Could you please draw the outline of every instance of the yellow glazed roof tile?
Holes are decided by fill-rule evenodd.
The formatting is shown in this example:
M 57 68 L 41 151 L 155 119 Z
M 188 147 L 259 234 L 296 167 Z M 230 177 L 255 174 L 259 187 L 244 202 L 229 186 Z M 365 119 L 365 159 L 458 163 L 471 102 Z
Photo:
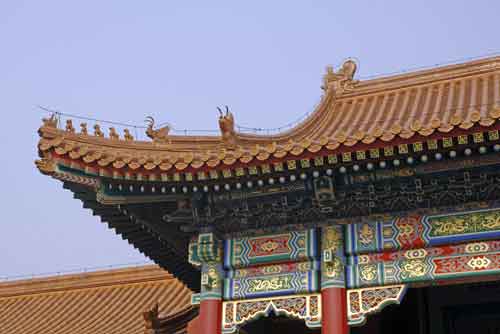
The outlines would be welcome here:
M 171 316 L 190 307 L 191 291 L 165 271 L 154 265 L 140 267 L 44 278 L 0 283 L 0 333 L 4 334 L 56 334 L 61 333 L 86 334 L 97 333 L 144 334 L 145 324 L 142 313 L 151 309 L 157 302 L 161 316 Z
M 411 140 L 416 136 L 444 135 L 455 130 L 469 130 L 476 126 L 489 127 L 494 125 L 500 117 L 500 56 L 453 65 L 365 81 L 354 80 L 355 63 L 347 61 L 337 73 L 329 68 L 324 79 L 324 94 L 321 102 L 313 114 L 293 129 L 279 134 L 267 136 L 236 132 L 233 115 L 228 112 L 219 117 L 221 136 L 186 136 L 170 135 L 168 129 L 148 129 L 148 134 L 153 140 L 149 142 L 129 139 L 104 138 L 99 131 L 94 135 L 76 132 L 71 124 L 64 129 L 60 129 L 55 118 L 46 119 L 39 131 L 41 138 L 38 146 L 41 157 L 50 160 L 72 160 L 97 168 L 125 170 L 137 173 L 142 170 L 148 172 L 169 172 L 219 168 L 227 166 L 263 163 L 272 159 L 285 159 L 325 150 L 340 150 L 344 147 L 353 149 L 358 145 L 382 145 L 397 140 Z

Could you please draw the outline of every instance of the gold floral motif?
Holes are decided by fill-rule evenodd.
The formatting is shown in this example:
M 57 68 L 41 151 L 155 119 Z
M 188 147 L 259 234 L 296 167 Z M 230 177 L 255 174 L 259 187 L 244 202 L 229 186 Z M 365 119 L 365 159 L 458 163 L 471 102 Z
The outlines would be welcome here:
M 437 217 L 431 219 L 432 228 L 431 232 L 431 236 L 443 236 L 456 234 L 475 233 L 496 230 L 500 230 L 500 211 L 489 211 L 485 212 L 478 212 L 452 216 Z
M 489 246 L 488 243 L 484 242 L 480 242 L 476 243 L 473 243 L 467 244 L 465 248 L 465 252 L 471 254 L 477 253 L 486 252 L 489 250 Z
M 343 265 L 341 260 L 337 257 L 335 257 L 329 262 L 325 262 L 324 265 L 324 272 L 325 276 L 329 278 L 333 278 L 340 277 L 343 269 Z
M 365 265 L 361 267 L 361 271 L 360 272 L 362 280 L 367 281 L 373 281 L 378 277 L 376 265 Z
M 427 266 L 423 260 L 416 259 L 412 259 L 414 260 L 405 261 L 403 264 L 402 268 L 403 270 L 406 274 L 408 278 L 412 278 L 421 277 L 425 275 L 427 270 Z
M 341 236 L 338 230 L 334 227 L 326 227 L 324 230 L 323 248 L 326 249 L 332 250 L 333 252 L 337 252 L 336 251 L 341 244 Z
M 205 273 L 202 274 L 201 281 L 202 285 L 209 289 L 216 289 L 220 286 L 220 282 L 221 278 L 220 277 L 219 272 L 215 265 L 209 265 Z
M 408 259 L 421 259 L 426 257 L 427 253 L 428 252 L 424 249 L 416 249 L 412 250 L 409 250 L 405 252 L 404 256 Z
M 412 235 L 414 232 L 414 226 L 410 224 L 405 223 L 403 224 L 399 224 L 398 227 L 400 236 L 404 237 L 408 237 Z
M 498 215 L 489 215 L 484 217 L 484 220 L 482 224 L 485 228 L 490 229 L 500 229 L 500 215 L 496 214 Z
M 373 227 L 366 223 L 361 226 L 361 227 L 358 233 L 359 241 L 364 245 L 368 245 L 373 242 L 374 236 L 374 231 Z
M 486 269 L 491 264 L 491 260 L 485 256 L 478 256 L 469 260 L 467 263 L 468 266 L 475 270 Z
M 252 292 L 273 291 L 291 288 L 290 280 L 290 276 L 279 276 L 266 279 L 254 279 L 248 282 L 250 283 L 249 291 Z
M 260 248 L 262 251 L 270 253 L 271 252 L 275 250 L 279 247 L 279 243 L 275 241 L 271 240 L 270 240 L 266 242 L 262 244 L 261 244 Z

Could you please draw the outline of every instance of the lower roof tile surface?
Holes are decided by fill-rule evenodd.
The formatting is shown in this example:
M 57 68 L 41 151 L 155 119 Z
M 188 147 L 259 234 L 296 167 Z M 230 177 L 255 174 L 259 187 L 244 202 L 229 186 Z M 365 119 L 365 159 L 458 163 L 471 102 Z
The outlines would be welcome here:
M 28 280 L 0 283 L 0 333 L 5 334 L 43 334 L 47 333 L 56 334 L 63 333 L 82 334 L 86 333 L 127 334 L 144 333 L 145 325 L 142 313 L 153 308 L 158 303 L 161 317 L 169 316 L 182 311 L 190 306 L 191 291 L 171 275 L 157 266 L 150 266 L 113 270 Z

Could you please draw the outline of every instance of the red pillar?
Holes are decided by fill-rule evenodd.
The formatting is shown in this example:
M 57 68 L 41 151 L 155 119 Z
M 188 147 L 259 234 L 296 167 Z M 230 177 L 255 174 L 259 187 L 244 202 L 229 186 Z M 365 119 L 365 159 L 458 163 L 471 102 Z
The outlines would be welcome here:
M 221 334 L 222 312 L 222 304 L 221 300 L 213 299 L 205 300 L 200 302 L 199 326 L 202 330 L 204 334 Z
M 330 287 L 332 288 L 324 288 L 321 293 L 322 295 L 322 334 L 349 334 L 349 329 L 347 321 L 347 311 L 346 292 L 345 288 Z

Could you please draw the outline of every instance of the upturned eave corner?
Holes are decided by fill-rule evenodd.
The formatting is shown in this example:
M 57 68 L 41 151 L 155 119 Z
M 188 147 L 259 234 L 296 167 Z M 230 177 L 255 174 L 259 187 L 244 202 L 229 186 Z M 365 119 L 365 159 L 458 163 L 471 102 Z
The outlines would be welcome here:
M 56 170 L 56 167 L 54 161 L 48 158 L 42 157 L 42 158 L 35 160 L 35 164 L 38 169 L 42 174 L 50 176 L 54 174 Z

